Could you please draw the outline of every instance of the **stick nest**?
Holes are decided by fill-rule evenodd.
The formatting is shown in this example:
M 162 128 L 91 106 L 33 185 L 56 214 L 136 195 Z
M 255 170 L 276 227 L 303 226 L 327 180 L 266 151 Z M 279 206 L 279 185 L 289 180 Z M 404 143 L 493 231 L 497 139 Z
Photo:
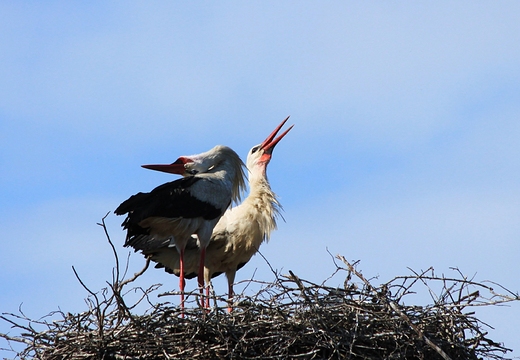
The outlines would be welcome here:
M 488 338 L 485 329 L 491 327 L 476 318 L 472 308 L 479 306 L 491 306 L 520 300 L 519 296 L 496 284 L 506 295 L 497 294 L 491 286 L 468 279 L 455 269 L 455 277 L 435 276 L 433 269 L 407 276 L 399 276 L 379 286 L 374 286 L 343 256 L 333 258 L 336 270 L 331 277 L 342 271 L 345 275 L 344 284 L 338 288 L 324 285 L 330 278 L 319 284 L 301 279 L 292 272 L 287 275 L 277 275 L 272 283 L 249 281 L 260 284 L 260 290 L 252 296 L 236 295 L 232 313 L 227 313 L 226 308 L 217 306 L 223 300 L 213 295 L 215 306 L 208 311 L 196 307 L 196 300 L 185 309 L 183 319 L 179 307 L 166 303 L 151 303 L 150 297 L 157 294 L 159 286 L 154 285 L 146 289 L 136 288 L 125 290 L 148 267 L 149 261 L 141 272 L 126 280 L 120 278 L 117 254 L 107 232 L 107 237 L 115 255 L 116 265 L 108 287 L 96 293 L 90 290 L 77 278 L 90 294 L 86 300 L 88 310 L 77 314 L 54 312 L 39 320 L 33 320 L 26 317 L 21 310 L 19 314 L 1 314 L 0 319 L 9 323 L 20 332 L 19 336 L 0 334 L 7 344 L 22 343 L 26 347 L 20 352 L 15 352 L 14 357 L 22 359 L 203 359 L 220 358 L 253 359 L 500 359 L 511 350 Z M 427 289 L 433 302 L 427 305 L 404 305 L 408 295 L 414 294 L 418 288 Z M 130 305 L 126 302 L 127 293 L 140 291 L 141 296 Z M 135 307 L 145 304 L 148 309 L 142 314 L 136 314 Z

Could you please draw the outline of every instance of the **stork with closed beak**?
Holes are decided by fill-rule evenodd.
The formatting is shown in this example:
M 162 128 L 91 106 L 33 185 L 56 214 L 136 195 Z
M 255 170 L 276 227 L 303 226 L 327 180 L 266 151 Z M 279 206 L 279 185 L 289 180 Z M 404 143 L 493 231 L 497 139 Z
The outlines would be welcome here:
M 247 159 L 247 167 L 249 171 L 249 179 L 250 193 L 243 203 L 236 207 L 227 210 L 215 227 L 209 244 L 206 251 L 206 258 L 204 275 L 208 292 L 211 279 L 225 272 L 228 282 L 228 294 L 230 304 L 234 293 L 233 287 L 236 271 L 245 265 L 258 250 L 263 241 L 268 241 L 272 231 L 276 229 L 276 219 L 279 214 L 281 206 L 268 181 L 266 170 L 271 159 L 273 150 L 277 143 L 292 129 L 293 125 L 279 136 L 275 138 L 278 132 L 288 119 L 286 118 L 263 142 L 250 150 Z M 181 269 L 179 256 L 174 248 L 162 247 L 142 252 L 156 262 L 156 268 L 164 267 L 167 272 L 189 279 L 201 274 L 196 239 L 191 237 L 186 248 L 183 270 Z M 207 297 L 206 306 L 209 306 L 209 297 Z M 227 307 L 230 312 L 231 307 Z
M 203 274 L 206 248 L 210 241 L 213 229 L 232 201 L 238 203 L 245 185 L 243 163 L 237 154 L 228 147 L 219 145 L 204 153 L 196 155 L 179 157 L 174 163 L 166 165 L 143 165 L 149 169 L 187 176 L 159 186 L 148 193 L 138 193 L 125 201 L 114 211 L 118 215 L 128 214 L 122 225 L 127 231 L 125 246 L 144 251 L 162 246 L 167 248 L 174 246 L 176 250 L 180 267 L 181 308 L 184 308 L 184 253 L 186 246 L 192 235 L 196 235 L 200 249 L 199 257 L 198 282 L 202 292 L 204 284 Z

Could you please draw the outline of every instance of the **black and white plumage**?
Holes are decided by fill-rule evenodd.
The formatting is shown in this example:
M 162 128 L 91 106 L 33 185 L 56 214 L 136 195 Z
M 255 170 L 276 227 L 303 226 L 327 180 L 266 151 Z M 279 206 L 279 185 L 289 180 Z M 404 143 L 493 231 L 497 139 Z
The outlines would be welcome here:
M 159 186 L 148 193 L 138 193 L 125 201 L 114 211 L 118 215 L 128 214 L 122 225 L 128 231 L 125 245 L 144 252 L 162 246 L 175 246 L 179 259 L 180 267 L 184 268 L 184 250 L 192 235 L 196 236 L 200 247 L 199 260 L 203 270 L 206 248 L 209 243 L 213 229 L 230 204 L 240 200 L 240 195 L 245 186 L 243 162 L 231 148 L 219 145 L 204 153 L 191 156 L 183 156 L 170 165 L 146 165 L 142 167 L 154 170 L 184 175 L 185 177 Z M 180 275 L 181 307 L 184 303 L 184 276 Z M 199 277 L 199 286 L 204 286 L 202 273 Z
M 258 250 L 263 241 L 268 241 L 272 231 L 276 229 L 276 219 L 279 214 L 281 207 L 274 192 L 272 191 L 267 178 L 266 170 L 272 156 L 272 152 L 276 144 L 291 130 L 292 126 L 277 138 L 275 136 L 288 119 L 288 117 L 275 129 L 265 141 L 251 149 L 247 158 L 247 167 L 249 171 L 249 181 L 250 193 L 243 203 L 236 207 L 227 210 L 215 227 L 209 244 L 206 250 L 206 256 L 204 274 L 205 280 L 208 285 L 213 277 L 225 272 L 228 282 L 228 291 L 230 301 L 234 295 L 233 287 L 236 271 L 245 265 Z M 142 252 L 156 262 L 158 268 L 164 267 L 167 272 L 181 276 L 180 261 L 179 256 L 174 249 L 163 246 Z M 188 243 L 185 254 L 184 263 L 184 274 L 186 278 L 193 278 L 200 274 L 198 251 L 195 238 L 191 238 Z

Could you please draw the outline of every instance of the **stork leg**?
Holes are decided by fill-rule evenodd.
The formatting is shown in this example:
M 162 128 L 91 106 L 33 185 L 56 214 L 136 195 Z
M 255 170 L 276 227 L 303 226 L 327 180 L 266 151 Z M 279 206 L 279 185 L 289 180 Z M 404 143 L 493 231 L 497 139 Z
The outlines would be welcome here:
M 233 287 L 233 283 L 229 283 L 228 286 L 228 309 L 227 307 L 228 313 L 231 313 L 232 311 L 232 307 L 231 305 L 233 300 L 234 292 Z
M 208 282 L 206 285 L 206 308 L 208 308 L 209 310 L 210 304 L 210 285 Z
M 234 292 L 234 288 L 233 286 L 235 278 L 236 272 L 236 270 L 232 270 L 225 273 L 228 281 L 228 309 L 227 307 L 228 313 L 232 312 L 232 308 Z
M 184 300 L 185 302 L 184 293 L 185 288 L 184 269 L 184 249 L 181 249 L 180 252 L 180 259 L 179 257 L 180 267 L 179 286 L 181 294 L 181 300 L 180 304 L 181 310 L 181 317 L 184 318 Z
M 201 298 L 200 303 L 201 307 L 204 308 L 205 304 L 203 295 L 204 291 L 203 292 L 204 286 L 204 273 L 205 255 L 206 249 L 203 247 L 201 250 L 199 266 L 198 277 L 198 284 Z
M 209 309 L 210 307 L 210 291 L 213 291 L 213 289 L 211 281 L 211 274 L 207 268 L 205 266 L 204 269 L 204 279 L 206 291 L 206 308 Z

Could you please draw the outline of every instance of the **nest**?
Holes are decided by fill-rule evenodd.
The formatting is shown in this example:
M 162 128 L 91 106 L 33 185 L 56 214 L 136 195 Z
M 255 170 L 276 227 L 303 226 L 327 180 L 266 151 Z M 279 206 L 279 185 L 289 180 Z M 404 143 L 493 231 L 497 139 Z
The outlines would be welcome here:
M 339 255 L 333 259 L 336 269 L 332 275 L 344 272 L 344 284 L 338 288 L 325 285 L 330 278 L 319 284 L 301 279 L 292 272 L 287 275 L 276 274 L 274 282 L 249 281 L 260 284 L 260 290 L 253 295 L 236 295 L 231 314 L 226 311 L 227 303 L 213 294 L 215 306 L 208 310 L 197 308 L 195 299 L 182 313 L 179 307 L 166 303 L 152 303 L 149 298 L 158 292 L 157 285 L 141 290 L 141 296 L 129 305 L 126 298 L 129 292 L 125 289 L 148 268 L 149 260 L 141 272 L 126 280 L 120 278 L 117 253 L 107 234 L 116 259 L 113 278 L 108 287 L 97 293 L 90 290 L 78 279 L 89 293 L 87 300 L 88 310 L 77 314 L 54 312 L 49 317 L 58 316 L 59 320 L 31 320 L 23 314 L 2 314 L 0 318 L 21 332 L 20 336 L 0 335 L 9 344 L 13 342 L 24 344 L 25 349 L 13 355 L 22 359 L 187 359 L 203 358 L 272 359 L 502 359 L 511 350 L 488 338 L 487 325 L 476 318 L 472 308 L 478 306 L 490 306 L 520 300 L 519 296 L 498 285 L 507 295 L 497 294 L 488 283 L 479 283 L 465 277 L 458 269 L 453 269 L 456 275 L 451 278 L 435 275 L 433 269 L 395 278 L 381 285 L 372 285 L 354 265 Z M 424 306 L 404 304 L 410 294 L 414 294 L 418 287 L 428 289 L 433 303 Z M 136 305 L 147 305 L 148 310 L 141 314 L 135 314 Z

